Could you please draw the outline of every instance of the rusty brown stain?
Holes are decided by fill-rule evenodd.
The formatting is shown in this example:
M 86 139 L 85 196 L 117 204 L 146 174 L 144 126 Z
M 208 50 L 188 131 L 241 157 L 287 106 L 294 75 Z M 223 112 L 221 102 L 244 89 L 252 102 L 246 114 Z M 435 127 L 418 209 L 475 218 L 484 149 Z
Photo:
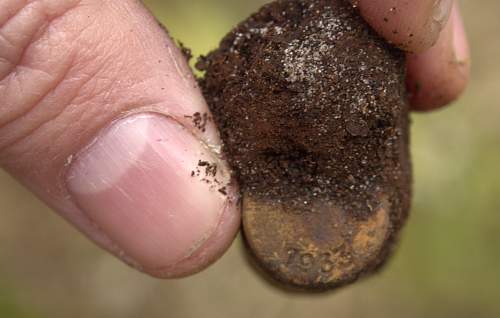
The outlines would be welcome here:
M 316 289 L 329 288 L 342 285 L 355 279 L 377 264 L 380 253 L 389 242 L 390 234 L 389 204 L 386 197 L 381 196 L 381 205 L 369 217 L 363 220 L 350 215 L 341 209 L 328 203 L 321 203 L 315 208 L 321 212 L 321 217 L 313 218 L 304 215 L 287 211 L 286 204 L 279 204 L 257 200 L 250 195 L 244 195 L 243 202 L 243 225 L 246 239 L 248 245 L 262 267 L 283 283 L 299 288 Z M 327 232 L 329 240 L 317 239 L 316 229 Z M 303 222 L 307 218 L 310 222 Z

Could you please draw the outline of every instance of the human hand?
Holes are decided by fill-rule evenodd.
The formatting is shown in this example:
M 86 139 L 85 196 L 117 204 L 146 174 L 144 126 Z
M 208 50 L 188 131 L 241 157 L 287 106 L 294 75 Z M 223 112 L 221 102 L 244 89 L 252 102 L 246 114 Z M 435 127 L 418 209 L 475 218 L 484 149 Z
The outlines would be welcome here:
M 93 241 L 131 265 L 157 277 L 179 277 L 199 271 L 218 258 L 231 243 L 239 227 L 240 218 L 236 200 L 237 187 L 230 181 L 229 170 L 219 155 L 221 144 L 213 122 L 202 119 L 208 110 L 185 59 L 148 11 L 136 0 L 42 0 L 34 1 L 0 0 L 0 165 Z M 429 109 L 443 104 L 456 97 L 464 88 L 468 74 L 468 55 L 464 38 L 458 22 L 458 11 L 454 11 L 435 47 L 423 53 L 409 55 L 409 81 L 414 109 Z M 403 46 L 409 51 L 421 52 L 434 42 L 439 32 L 430 34 L 427 28 L 418 28 L 426 14 L 417 15 L 408 1 L 390 1 L 360 0 L 359 5 L 365 18 L 390 40 Z M 385 24 L 377 24 L 389 2 L 399 9 Z M 412 42 L 391 31 L 395 29 L 413 30 Z M 454 51 L 460 63 L 449 63 Z M 419 93 L 415 92 L 416 83 L 420 83 Z M 462 34 L 452 42 L 453 34 Z
M 0 0 L 0 165 L 87 236 L 128 263 L 153 275 L 161 277 L 174 277 L 190 274 L 201 269 L 217 258 L 231 243 L 239 227 L 239 215 L 235 199 L 236 187 L 229 184 L 229 169 L 219 157 L 220 142 L 214 124 L 209 120 L 204 127 L 203 115 L 209 111 L 184 58 L 150 13 L 137 0 L 44 0 L 34 1 Z M 217 166 L 217 173 L 212 169 L 206 173 L 206 162 Z M 200 115 L 201 122 L 196 121 L 195 112 Z

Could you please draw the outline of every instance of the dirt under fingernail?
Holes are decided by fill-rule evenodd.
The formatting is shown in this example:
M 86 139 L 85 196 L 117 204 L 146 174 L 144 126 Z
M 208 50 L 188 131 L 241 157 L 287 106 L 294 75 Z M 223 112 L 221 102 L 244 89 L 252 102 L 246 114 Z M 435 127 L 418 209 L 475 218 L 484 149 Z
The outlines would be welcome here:
M 404 54 L 381 39 L 359 16 L 356 10 L 347 0 L 280 0 L 267 5 L 239 25 L 221 41 L 220 47 L 199 61 L 197 67 L 206 73 L 200 83 L 223 140 L 225 154 L 240 184 L 243 198 L 243 225 L 247 243 L 259 264 L 278 281 L 302 289 L 329 289 L 349 283 L 361 276 L 372 272 L 384 263 L 407 216 L 411 197 L 411 171 L 408 147 L 409 108 L 406 96 Z

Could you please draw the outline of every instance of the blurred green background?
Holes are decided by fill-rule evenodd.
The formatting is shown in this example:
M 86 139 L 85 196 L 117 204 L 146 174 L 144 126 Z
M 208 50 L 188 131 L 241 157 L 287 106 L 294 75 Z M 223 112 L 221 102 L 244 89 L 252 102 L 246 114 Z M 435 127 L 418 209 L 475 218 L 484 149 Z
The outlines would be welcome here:
M 0 317 L 13 318 L 50 317 L 187 317 L 253 317 L 374 317 L 429 317 L 500 317 L 500 61 L 499 20 L 500 4 L 498 0 L 463 1 L 463 11 L 473 51 L 473 77 L 469 90 L 460 101 L 448 109 L 430 114 L 414 114 L 412 146 L 416 176 L 414 208 L 397 255 L 381 274 L 334 293 L 325 295 L 290 295 L 268 286 L 247 266 L 239 239 L 223 258 L 208 270 L 188 279 L 173 281 L 155 280 L 129 269 L 88 242 L 8 176 L 0 171 Z M 223 35 L 235 24 L 266 1 L 202 0 L 150 0 L 145 2 L 169 29 L 174 38 L 180 39 L 198 55 L 214 48 Z

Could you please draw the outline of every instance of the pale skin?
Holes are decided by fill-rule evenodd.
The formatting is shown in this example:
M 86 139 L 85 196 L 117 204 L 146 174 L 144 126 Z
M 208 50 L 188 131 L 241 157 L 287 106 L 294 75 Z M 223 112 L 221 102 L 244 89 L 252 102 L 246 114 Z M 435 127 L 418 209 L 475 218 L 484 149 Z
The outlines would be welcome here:
M 0 0 L 0 165 L 87 237 L 129 264 L 153 276 L 167 278 L 186 276 L 204 269 L 223 254 L 232 242 L 240 224 L 240 212 L 236 203 L 237 186 L 230 180 L 228 167 L 220 157 L 220 141 L 215 127 L 210 121 L 204 131 L 197 129 L 189 115 L 208 112 L 207 106 L 186 63 L 179 51 L 143 5 L 136 0 Z M 458 7 L 454 1 L 354 0 L 364 18 L 386 39 L 408 52 L 408 88 L 413 109 L 420 111 L 432 110 L 449 104 L 463 92 L 469 79 L 469 51 Z M 222 186 L 214 188 L 195 173 L 200 160 L 218 165 L 216 177 Z

